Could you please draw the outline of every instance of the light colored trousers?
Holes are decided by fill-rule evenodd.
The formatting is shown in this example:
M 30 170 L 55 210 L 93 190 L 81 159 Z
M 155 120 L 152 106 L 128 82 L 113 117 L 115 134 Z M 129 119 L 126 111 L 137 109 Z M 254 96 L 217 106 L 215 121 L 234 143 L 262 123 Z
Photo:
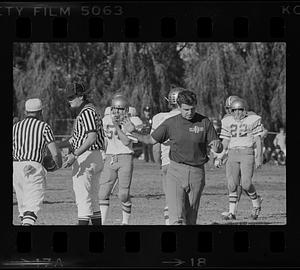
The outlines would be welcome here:
M 119 193 L 118 195 L 120 200 L 124 203 L 130 201 L 130 188 L 132 179 L 133 169 L 133 154 L 121 154 L 115 155 L 107 154 L 106 157 L 103 171 L 101 176 L 100 185 L 100 191 L 99 195 L 101 200 L 105 200 L 109 199 L 112 189 L 117 179 L 119 179 Z
M 228 182 L 228 186 L 229 192 L 235 192 L 238 185 L 241 185 L 243 189 L 249 192 L 253 191 L 252 179 L 254 171 L 255 162 L 254 157 L 254 150 L 251 148 L 246 148 L 244 149 L 230 149 L 228 153 L 228 159 L 226 165 L 226 175 Z
M 88 150 L 79 156 L 75 161 L 72 166 L 72 172 L 73 188 L 75 195 L 76 204 L 78 209 L 78 217 L 87 217 L 92 216 L 94 212 L 100 211 L 99 200 L 100 176 L 103 166 L 102 154 L 101 154 L 100 150 L 96 150 L 90 151 Z
M 15 191 L 18 204 L 19 215 L 23 216 L 24 212 L 29 211 L 34 212 L 36 216 L 43 202 L 44 196 L 45 183 L 47 172 L 43 166 L 39 163 L 34 161 L 13 161 L 13 186 Z M 25 166 L 30 165 L 35 168 L 29 175 L 25 176 Z
M 169 213 L 170 225 L 192 225 L 196 224 L 201 195 L 205 185 L 205 172 L 204 165 L 197 167 L 177 163 L 171 160 L 167 173 L 166 180 L 166 194 L 167 204 L 169 209 Z

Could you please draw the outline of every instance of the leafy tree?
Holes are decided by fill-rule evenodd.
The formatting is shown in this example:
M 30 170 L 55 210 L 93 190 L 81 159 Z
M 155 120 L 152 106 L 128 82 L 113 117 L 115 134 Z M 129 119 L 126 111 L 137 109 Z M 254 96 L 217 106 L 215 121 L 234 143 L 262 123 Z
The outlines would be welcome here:
M 197 94 L 198 102 L 198 111 L 210 117 L 221 118 L 224 113 L 224 102 L 229 95 L 237 95 L 247 100 L 250 109 L 261 115 L 265 126 L 270 130 L 277 130 L 280 125 L 286 125 L 286 76 L 285 43 L 192 43 L 188 42 L 168 43 L 108 43 L 14 43 L 13 73 L 14 81 L 13 109 L 16 116 L 23 117 L 25 99 L 32 97 L 40 97 L 45 105 L 44 112 L 45 120 L 55 127 L 55 134 L 68 133 L 71 127 L 61 124 L 61 119 L 68 119 L 73 117 L 64 96 L 64 90 L 67 83 L 82 80 L 90 91 L 89 96 L 103 115 L 105 107 L 110 105 L 111 97 L 116 93 L 123 93 L 129 100 L 132 106 L 136 107 L 138 113 L 141 113 L 143 107 L 148 105 L 153 107 L 153 112 L 167 111 L 167 103 L 164 99 L 172 86 L 180 86 L 192 90 Z

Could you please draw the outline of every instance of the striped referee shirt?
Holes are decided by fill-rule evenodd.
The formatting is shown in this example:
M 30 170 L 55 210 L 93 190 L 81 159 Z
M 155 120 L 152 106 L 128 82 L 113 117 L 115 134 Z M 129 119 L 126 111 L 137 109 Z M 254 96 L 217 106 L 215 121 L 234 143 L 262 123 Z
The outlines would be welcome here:
M 29 116 L 23 120 L 18 122 L 13 125 L 13 159 L 20 161 L 27 161 L 25 160 L 35 161 L 41 163 L 45 153 L 47 144 L 54 141 L 54 137 L 53 132 L 51 128 L 47 123 L 40 120 L 31 116 Z
M 88 150 L 97 150 L 104 149 L 104 133 L 102 121 L 93 104 L 86 102 L 84 102 L 81 107 L 81 109 L 74 123 L 73 129 L 72 136 L 69 141 L 74 151 L 79 148 L 83 144 L 87 137 L 87 134 L 91 132 L 96 132 L 97 135 L 96 140 L 90 147 Z

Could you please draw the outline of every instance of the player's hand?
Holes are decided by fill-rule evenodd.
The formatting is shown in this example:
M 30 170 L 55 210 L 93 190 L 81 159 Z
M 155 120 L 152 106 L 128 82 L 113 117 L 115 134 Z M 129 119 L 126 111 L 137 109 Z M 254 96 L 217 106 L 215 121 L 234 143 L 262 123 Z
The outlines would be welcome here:
M 222 165 L 222 159 L 218 158 L 216 158 L 214 162 L 214 166 L 217 168 L 220 168 Z
M 255 163 L 256 169 L 257 169 L 261 168 L 262 164 L 262 158 L 258 157 L 255 158 Z
M 71 154 L 67 155 L 67 157 L 62 166 L 64 168 L 70 167 L 74 162 L 76 159 L 76 158 L 73 153 L 69 153 Z
M 124 128 L 125 133 L 128 133 L 126 132 L 130 133 L 136 130 L 134 125 L 130 120 L 129 118 L 124 118 L 124 121 L 123 119 L 122 124 Z
M 210 145 L 212 152 L 213 150 L 216 154 L 217 153 L 221 152 L 223 148 L 222 143 L 218 140 L 214 140 L 208 145 Z
M 106 157 L 106 155 L 105 151 L 101 151 L 101 153 L 103 161 L 105 161 Z
M 223 160 L 226 153 L 226 150 L 225 152 L 223 148 L 223 151 L 221 153 L 217 153 L 213 151 L 212 152 L 213 154 L 216 158 L 217 159 Z

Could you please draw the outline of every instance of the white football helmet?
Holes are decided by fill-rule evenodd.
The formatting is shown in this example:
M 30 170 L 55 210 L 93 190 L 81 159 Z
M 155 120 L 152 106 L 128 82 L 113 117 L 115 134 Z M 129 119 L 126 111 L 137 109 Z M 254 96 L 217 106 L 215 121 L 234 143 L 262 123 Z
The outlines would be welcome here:
M 225 104 L 225 109 L 227 113 L 231 113 L 231 106 L 234 100 L 235 101 L 237 99 L 239 99 L 239 97 L 237 96 L 232 95 L 234 96 L 230 96 L 226 99 Z
M 129 104 L 125 96 L 121 95 L 114 96 L 111 102 L 111 114 L 117 121 L 121 121 L 125 118 L 124 117 L 128 115 L 129 105 Z
M 233 115 L 235 119 L 239 120 L 243 118 L 246 114 L 247 104 L 246 106 L 246 101 L 240 98 L 239 98 L 235 100 L 234 100 L 231 105 L 231 112 Z
M 119 95 L 114 97 L 113 98 L 111 102 L 111 109 L 117 108 L 124 109 L 128 108 L 129 106 L 127 99 L 123 95 Z
M 168 101 L 169 105 L 177 105 L 177 101 L 178 95 L 179 93 L 185 90 L 185 89 L 179 87 L 175 87 L 171 89 L 168 95 L 168 98 L 164 98 Z

